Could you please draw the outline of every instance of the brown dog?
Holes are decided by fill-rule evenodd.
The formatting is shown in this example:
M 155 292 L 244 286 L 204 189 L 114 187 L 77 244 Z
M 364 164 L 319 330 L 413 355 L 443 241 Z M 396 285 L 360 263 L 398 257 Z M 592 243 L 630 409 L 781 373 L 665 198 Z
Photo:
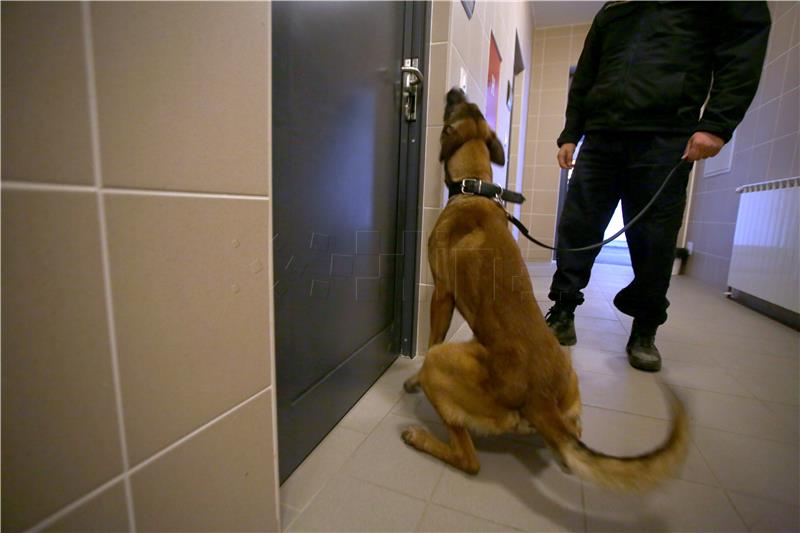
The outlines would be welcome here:
M 428 241 L 428 254 L 436 288 L 431 304 L 430 348 L 419 374 L 406 381 L 405 389 L 412 393 L 419 385 L 445 423 L 450 437 L 446 444 L 421 427 L 410 427 L 402 434 L 405 442 L 466 472 L 476 474 L 480 467 L 470 433 L 491 434 L 537 430 L 565 467 L 581 477 L 614 489 L 633 490 L 648 488 L 670 475 L 681 463 L 687 450 L 688 422 L 682 404 L 671 394 L 674 418 L 670 436 L 659 448 L 641 456 L 618 458 L 593 451 L 581 442 L 579 385 L 571 361 L 549 329 L 536 302 L 528 272 L 519 249 L 510 232 L 503 207 L 487 197 L 460 194 L 452 198 L 440 216 Z M 491 162 L 504 165 L 503 149 L 476 105 L 468 102 L 459 89 L 448 92 L 444 126 L 441 136 L 441 160 L 445 162 L 447 184 L 470 178 L 492 182 Z M 442 344 L 456 306 L 475 334 L 470 342 Z

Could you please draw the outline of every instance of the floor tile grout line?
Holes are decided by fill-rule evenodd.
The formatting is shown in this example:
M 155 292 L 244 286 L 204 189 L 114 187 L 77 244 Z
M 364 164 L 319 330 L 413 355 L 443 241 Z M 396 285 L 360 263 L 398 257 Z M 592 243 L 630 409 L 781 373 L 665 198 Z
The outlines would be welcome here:
M 302 513 L 302 510 L 298 509 L 291 505 L 284 503 L 280 502 L 278 506 L 283 506 L 295 511 L 295 515 L 291 521 L 287 523 L 285 527 L 281 524 L 281 531 L 285 531 L 289 529 L 292 525 Z
M 338 468 L 328 476 L 318 489 L 314 491 L 302 507 L 291 505 L 281 501 L 279 505 L 286 505 L 291 507 L 294 509 L 299 511 L 298 514 L 293 521 L 294 522 L 307 510 L 317 497 L 328 485 L 337 474 L 347 475 L 344 471 L 344 467 L 350 457 L 348 457 Z M 291 477 L 291 474 L 289 479 L 288 478 L 284 484 L 288 482 Z M 292 473 L 297 471 L 303 463 Z M 277 490 L 280 494 L 280 485 Z
M 674 387 L 678 387 L 690 390 L 723 395 L 735 398 L 739 398 L 751 400 L 760 400 L 755 396 L 749 390 L 744 387 L 741 388 L 748 391 L 749 395 L 739 394 L 735 394 L 707 389 L 696 386 L 691 386 L 679 383 L 669 379 L 661 378 L 667 384 Z M 578 365 L 575 370 L 580 374 L 589 374 L 606 376 L 611 377 L 624 378 L 628 376 L 622 374 L 609 372 L 607 373 L 590 370 L 581 369 Z
M 583 530 L 588 533 L 588 511 L 586 505 L 585 483 L 581 478 L 580 482 L 581 490 L 581 502 L 583 517 Z
M 694 426 L 700 429 L 708 431 L 713 431 L 729 435 L 761 441 L 787 447 L 791 446 L 796 448 L 798 446 L 798 442 L 791 442 L 776 439 L 757 436 L 743 433 L 739 433 L 728 430 L 702 425 L 694 423 Z
M 435 483 L 426 507 L 426 513 L 431 504 L 478 519 L 489 522 L 504 527 L 511 528 L 516 530 L 518 529 L 507 524 L 504 524 L 490 518 L 481 516 L 458 509 L 453 508 L 444 503 L 434 501 L 435 495 L 444 477 L 453 467 L 444 463 L 441 471 L 436 483 Z M 418 532 L 421 521 L 416 530 Z
M 726 498 L 734 509 L 734 511 L 748 531 L 752 531 L 730 496 L 728 488 L 724 486 L 716 472 L 707 459 L 701 448 L 695 440 L 694 436 L 693 434 L 690 438 L 702 460 L 703 460 L 709 471 L 718 484 L 718 488 L 722 490 Z M 766 501 L 772 501 L 771 499 Z
M 591 407 L 597 409 L 601 409 L 623 414 L 638 416 L 646 418 L 663 422 L 670 422 L 671 418 L 661 418 L 651 415 L 640 413 L 622 410 L 622 409 L 613 408 L 601 405 L 592 404 L 584 401 L 582 405 L 586 407 Z M 705 426 L 698 426 L 707 429 L 716 429 Z M 718 431 L 724 431 L 723 429 Z M 736 432 L 731 434 L 737 434 Z
M 328 434 L 340 427 L 362 434 L 364 437 L 361 441 L 345 459 L 337 469 L 329 475 L 327 480 L 321 485 L 319 489 L 314 492 L 305 504 L 299 511 L 298 517 L 310 506 L 317 497 L 337 474 L 341 474 L 355 479 L 364 480 L 348 474 L 344 471 L 346 466 L 371 435 L 373 434 L 383 420 L 383 418 L 367 433 L 366 433 L 345 425 L 341 425 L 347 415 L 350 411 L 349 410 L 336 425 L 331 430 Z M 363 398 L 375 385 L 374 383 L 364 394 Z M 399 401 L 399 400 L 393 404 L 389 411 L 390 412 Z M 295 471 L 295 472 L 301 467 L 303 463 L 301 463 Z M 319 446 L 318 444 L 311 453 L 313 453 Z M 297 510 L 297 506 L 290 506 Z M 282 502 L 280 503 L 283 505 L 289 505 Z M 391 368 L 391 364 L 387 369 Z M 355 408 L 355 404 L 351 409 Z
M 369 433 L 365 434 L 365 437 L 347 458 L 339 468 L 329 478 L 318 491 L 316 491 L 306 504 L 301 513 L 305 511 L 334 478 L 338 474 L 388 490 L 395 493 L 410 497 L 419 501 L 425 501 L 427 506 L 427 501 L 414 496 L 410 496 L 406 494 L 359 477 L 352 475 L 345 471 L 345 467 L 358 451 L 381 424 L 392 412 L 392 411 L 400 401 L 405 393 L 401 388 L 401 392 L 383 416 L 371 429 Z M 376 382 L 367 391 L 362 398 L 378 383 Z M 356 431 L 358 430 L 345 426 L 341 426 Z M 388 372 L 392 365 L 387 368 Z M 340 422 L 333 429 L 339 426 Z
M 800 409 L 800 405 L 799 407 L 798 404 L 789 404 L 782 402 L 778 402 L 776 401 L 772 402 L 768 400 L 764 400 L 758 397 L 755 397 L 756 401 L 759 403 L 771 414 L 778 416 L 778 415 L 767 403 L 773 403 L 792 408 Z
M 691 386 L 675 382 L 662 377 L 661 380 L 673 387 L 681 388 L 712 394 L 722 395 L 727 397 L 760 401 L 760 399 L 754 395 L 748 390 L 749 396 L 721 392 L 695 386 Z M 625 375 L 610 373 L 604 373 L 591 370 L 583 370 L 579 368 L 576 368 L 579 374 L 590 374 L 600 376 L 623 378 L 625 378 Z M 680 360 L 675 362 L 680 365 Z M 778 404 L 783 402 L 774 402 Z M 789 406 L 794 404 L 785 404 Z M 639 413 L 631 413 L 635 415 Z M 719 369 L 724 371 L 724 368 Z
M 372 435 L 372 434 L 388 415 L 392 414 L 392 410 L 395 408 L 402 398 L 403 393 L 399 394 L 398 397 L 392 404 L 387 411 L 370 430 L 366 435 L 368 437 Z M 371 390 L 375 385 L 374 383 L 364 394 L 360 400 L 359 398 L 359 403 Z M 352 427 L 344 425 L 347 428 L 362 433 L 362 432 Z M 360 448 L 363 443 L 366 439 L 356 448 Z M 349 411 L 345 415 L 345 417 L 351 412 Z M 344 421 L 344 416 L 340 422 Z M 355 404 L 351 409 L 355 408 Z M 334 429 L 339 425 L 337 424 Z
M 701 429 L 715 431 L 732 435 L 759 440 L 786 446 L 790 446 L 794 444 L 787 441 L 756 436 L 743 433 L 739 433 L 696 423 L 691 424 Z M 649 415 L 616 409 L 605 406 L 596 405 L 588 403 L 583 403 L 583 406 L 606 410 L 618 413 L 642 417 L 663 422 L 670 422 L 671 419 L 665 418 L 660 418 Z
M 716 391 L 683 385 L 672 382 L 667 382 L 672 386 L 701 392 L 723 396 L 730 398 L 740 398 L 751 400 L 756 402 L 760 404 L 768 410 L 770 409 L 765 405 L 763 405 L 763 401 L 751 392 L 750 391 L 750 396 L 746 396 L 727 393 L 720 392 Z M 777 403 L 782 403 L 780 402 L 774 402 Z
M 796 409 L 800 409 L 800 404 L 788 403 L 780 401 L 768 400 L 760 398 L 756 398 L 771 412 L 777 414 L 771 406 L 770 408 L 770 404 L 776 404 L 785 407 Z
M 413 499 L 426 502 L 425 510 L 432 504 L 475 518 L 493 523 L 497 525 L 519 531 L 518 528 L 491 519 L 466 512 L 462 510 L 452 508 L 444 504 L 432 501 L 439 484 L 450 467 L 449 465 L 443 463 L 443 467 L 431 493 L 431 496 L 426 500 L 408 494 L 398 490 L 346 472 L 341 473 L 350 478 L 402 495 L 413 498 Z M 410 420 L 414 420 L 421 424 L 429 423 L 429 421 L 402 414 L 393 413 L 391 409 L 375 427 L 373 431 L 382 423 L 384 419 L 390 415 Z M 305 507 L 307 507 L 319 493 L 318 491 Z M 421 524 L 421 519 L 414 530 L 418 531 Z M 392 409 L 399 403 L 399 399 L 392 407 Z M 359 446 L 359 449 L 366 440 L 366 437 Z M 330 480 L 324 484 L 326 487 Z M 357 452 L 353 451 L 353 455 Z
M 761 501 L 762 502 L 776 504 L 792 508 L 800 512 L 800 503 L 792 504 L 779 500 L 769 498 L 759 493 L 749 492 L 745 489 L 735 488 L 723 489 L 730 494 L 744 496 Z
M 421 498 L 418 496 L 408 494 L 398 490 L 394 488 L 387 487 L 373 481 L 361 478 L 343 471 L 341 474 L 353 480 L 365 483 L 370 485 L 393 493 L 399 495 L 409 498 L 419 502 L 427 503 L 428 500 Z
M 97 94 L 95 73 L 94 50 L 90 4 L 86 2 L 81 2 L 81 13 L 88 106 L 93 174 L 97 210 L 105 302 L 114 397 L 117 419 L 117 426 L 123 470 L 122 475 L 129 531 L 133 533 L 137 531 L 135 508 L 130 477 L 130 453 L 128 447 L 124 405 L 122 396 L 121 377 L 112 288 L 107 220 L 105 209 L 105 203 L 102 193 L 102 167 Z
M 494 523 L 501 526 L 518 530 L 518 528 L 492 520 L 488 518 L 479 516 L 462 511 L 464 510 L 454 509 L 444 504 L 425 499 L 405 493 L 396 489 L 385 486 L 370 480 L 363 479 L 347 473 L 342 473 L 347 477 L 360 482 L 363 482 L 370 485 L 414 500 L 420 502 L 430 503 L 471 517 Z M 452 468 L 451 466 L 444 464 L 443 475 L 447 469 Z
M 752 530 L 745 519 L 743 515 L 740 511 L 731 497 L 730 493 L 727 489 L 723 488 L 723 492 L 727 500 L 730 504 L 736 514 L 739 518 L 741 522 L 744 526 L 746 530 L 751 531 Z
M 716 484 L 715 487 L 725 490 L 725 488 L 715 471 L 703 453 L 701 448 L 697 442 L 696 438 L 696 434 L 690 431 L 689 434 L 689 440 L 696 450 L 701 459 L 702 459 L 703 463 L 711 474 L 712 477 Z M 708 485 L 708 484 L 700 482 L 695 483 Z
M 420 502 L 424 502 L 428 501 L 380 484 L 345 473 L 342 474 L 347 477 L 386 490 L 390 492 L 410 498 Z M 519 529 L 507 524 L 501 523 L 491 519 L 466 512 L 462 510 L 452 508 L 446 504 L 437 502 L 430 500 L 430 503 L 450 510 L 476 518 L 494 523 L 503 527 L 508 527 L 514 529 Z M 689 480 L 681 478 L 669 478 L 673 481 L 678 481 L 692 485 L 711 488 L 724 491 L 729 490 L 721 485 L 712 485 L 694 480 Z M 767 502 L 780 504 L 789 506 L 786 503 L 779 500 L 754 495 L 740 491 L 735 491 Z M 446 474 L 447 469 L 452 467 L 446 464 L 442 475 Z M 715 475 L 712 469 L 712 475 Z
M 417 532 L 421 532 L 421 527 L 426 517 L 431 504 L 431 500 L 425 501 L 425 505 L 419 519 L 417 521 L 413 530 L 413 531 Z
M 762 404 L 768 411 L 772 411 L 767 407 L 769 406 L 764 405 L 760 398 L 755 394 L 751 388 L 737 378 L 733 373 L 733 369 L 723 366 L 722 368 L 722 372 L 740 386 L 740 388 L 748 393 L 750 398 L 751 398 Z
M 460 509 L 456 509 L 448 505 L 443 503 L 436 502 L 430 501 L 431 504 L 469 517 L 477 519 L 497 525 L 510 530 L 517 531 L 526 531 L 515 526 L 500 522 L 485 516 L 480 516 Z
M 447 465 L 444 465 L 440 472 L 428 498 L 425 508 L 421 517 L 416 526 L 415 531 L 420 531 L 420 528 L 426 516 L 431 505 L 434 504 L 433 500 L 435 496 L 439 486 L 445 474 L 447 469 Z
M 317 497 L 338 474 L 344 475 L 356 479 L 355 476 L 349 475 L 345 472 L 345 468 L 352 458 L 366 441 L 372 432 L 365 434 L 351 428 L 347 428 L 362 434 L 364 437 L 358 445 L 342 462 L 336 470 L 330 473 L 327 478 L 316 491 L 315 490 L 302 507 L 295 506 L 282 502 L 281 505 L 287 505 L 299 511 L 298 515 L 295 520 L 303 513 L 307 510 Z M 291 477 L 303 464 L 311 454 L 309 454 L 284 483 L 288 482 Z M 328 434 L 335 430 L 339 425 L 338 423 Z M 313 453 L 318 449 L 319 445 L 310 452 Z

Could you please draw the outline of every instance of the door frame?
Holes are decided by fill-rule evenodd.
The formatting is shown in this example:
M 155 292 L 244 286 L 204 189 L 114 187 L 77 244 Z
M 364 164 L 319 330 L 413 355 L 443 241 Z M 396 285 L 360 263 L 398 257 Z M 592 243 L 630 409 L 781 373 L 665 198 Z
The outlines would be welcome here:
M 400 275 L 396 276 L 397 311 L 400 318 L 400 355 L 414 356 L 416 342 L 416 320 L 418 309 L 416 293 L 420 251 L 417 245 L 418 235 L 421 224 L 419 219 L 422 191 L 420 186 L 424 162 L 420 156 L 425 142 L 426 110 L 424 85 L 417 99 L 417 120 L 411 123 L 402 118 L 400 137 L 401 141 L 398 174 L 398 203 L 397 252 L 400 256 Z M 429 79 L 427 60 L 429 40 L 431 2 L 407 1 L 405 12 L 403 50 L 403 58 L 419 58 L 419 68 L 425 76 L 425 84 Z

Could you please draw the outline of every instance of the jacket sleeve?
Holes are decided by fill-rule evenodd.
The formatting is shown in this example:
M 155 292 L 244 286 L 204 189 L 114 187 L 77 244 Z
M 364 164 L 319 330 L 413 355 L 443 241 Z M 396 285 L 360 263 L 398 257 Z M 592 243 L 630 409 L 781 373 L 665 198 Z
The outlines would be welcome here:
M 716 41 L 713 51 L 713 82 L 707 105 L 695 131 L 705 131 L 719 136 L 727 142 L 744 116 L 758 88 L 764 59 L 766 53 L 771 22 L 766 2 L 719 2 L 717 15 L 714 20 Z
M 586 116 L 585 100 L 596 79 L 600 59 L 601 45 L 596 19 L 590 29 L 585 40 L 582 52 L 578 61 L 572 80 L 568 95 L 568 101 L 566 111 L 566 121 L 565 126 L 557 141 L 558 146 L 567 143 L 577 143 L 583 135 Z

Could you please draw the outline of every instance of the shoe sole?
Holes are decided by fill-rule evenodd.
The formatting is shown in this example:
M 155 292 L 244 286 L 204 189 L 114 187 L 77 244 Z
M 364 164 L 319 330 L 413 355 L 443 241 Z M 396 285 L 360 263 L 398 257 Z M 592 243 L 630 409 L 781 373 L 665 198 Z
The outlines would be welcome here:
M 567 338 L 563 338 L 556 333 L 553 328 L 548 325 L 550 330 L 556 338 L 561 346 L 574 346 L 577 342 L 577 336 L 575 335 Z
M 650 372 L 656 372 L 660 371 L 661 367 L 661 363 L 659 360 L 657 363 L 653 364 L 642 363 L 635 359 L 634 358 L 630 350 L 626 349 L 628 356 L 628 360 L 630 365 L 634 368 L 641 371 Z
M 577 338 L 572 338 L 570 339 L 564 340 L 558 339 L 561 346 L 573 346 L 577 344 Z
M 567 333 L 572 333 L 572 335 L 566 338 L 562 335 L 559 335 L 553 328 L 549 323 L 547 326 L 555 337 L 558 342 L 561 346 L 575 346 L 578 342 L 578 337 L 575 333 L 575 328 L 569 328 L 573 330 Z

